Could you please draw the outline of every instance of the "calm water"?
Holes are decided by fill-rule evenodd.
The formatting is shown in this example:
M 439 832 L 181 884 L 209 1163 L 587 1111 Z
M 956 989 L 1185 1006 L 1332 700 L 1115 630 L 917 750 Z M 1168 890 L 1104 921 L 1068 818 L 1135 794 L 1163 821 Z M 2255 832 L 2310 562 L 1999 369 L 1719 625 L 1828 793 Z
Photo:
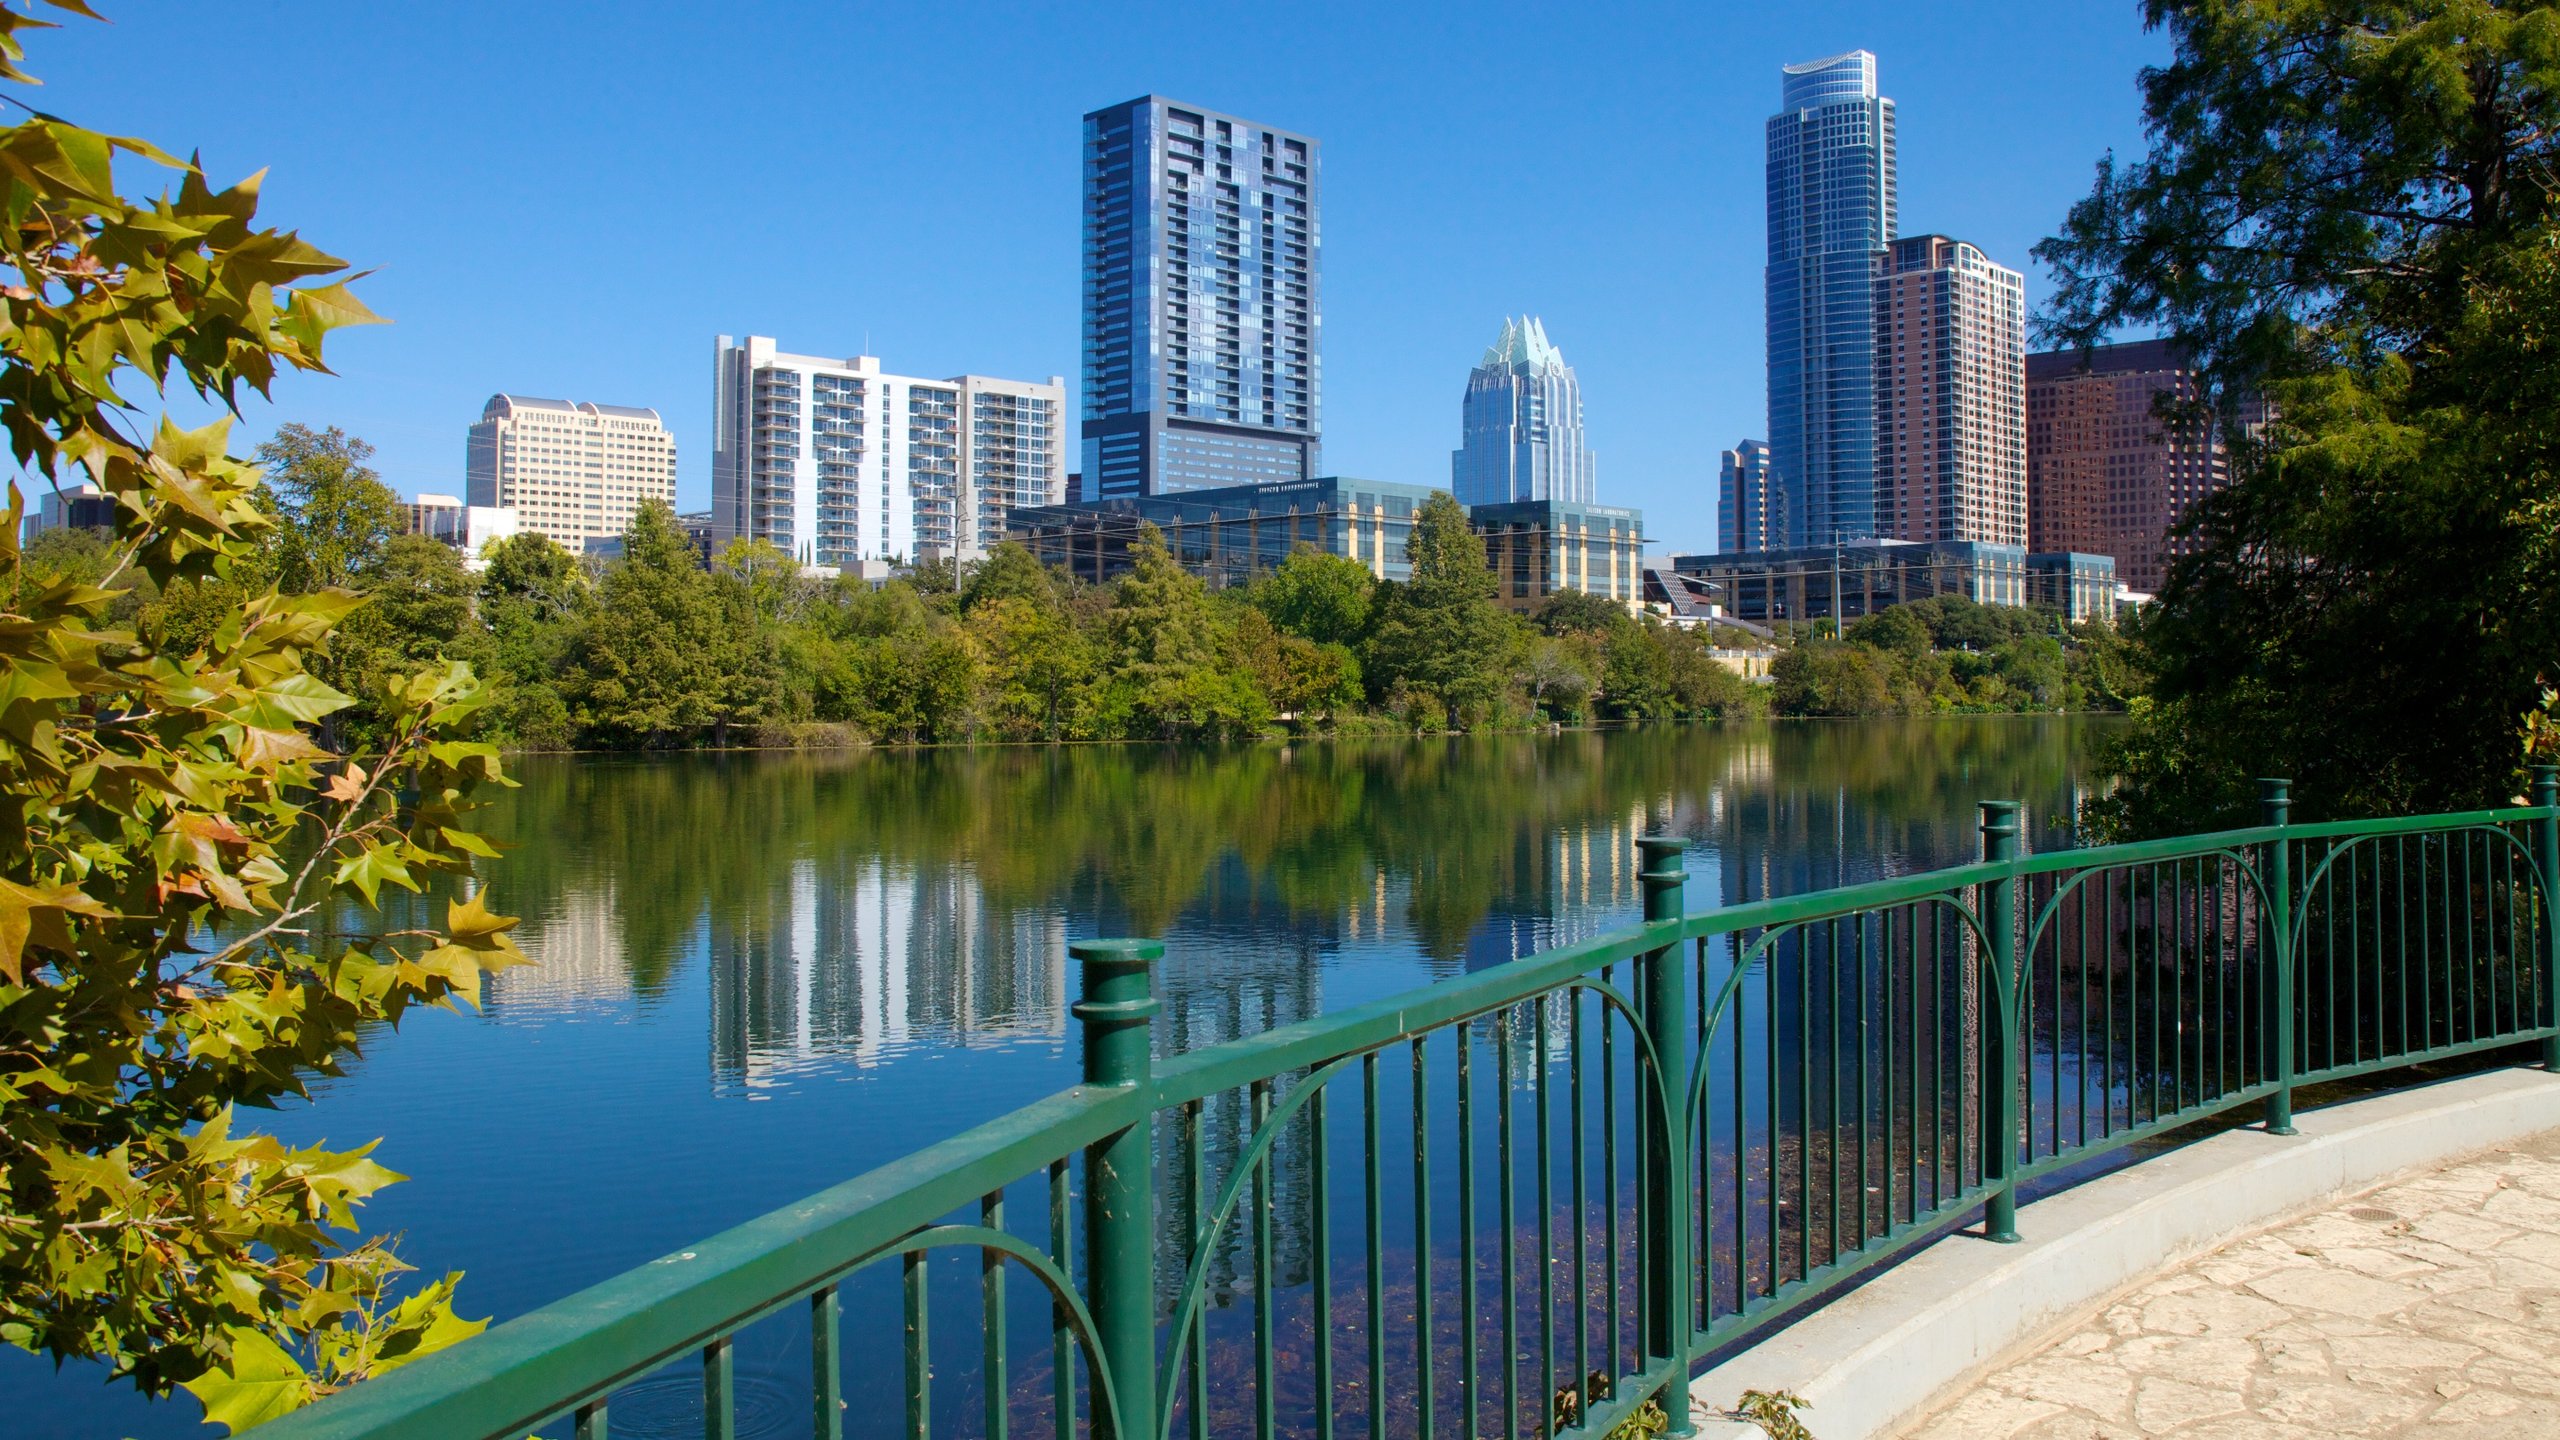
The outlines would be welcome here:
M 366 1210 L 423 1270 L 466 1270 L 465 1311 L 512 1316 L 1064 1086 L 1075 1073 L 1066 942 L 1102 934 L 1164 938 L 1162 1051 L 1199 1047 L 1489 965 L 1636 919 L 1634 837 L 1659 831 L 1688 838 L 1691 907 L 1931 868 L 1973 858 L 1975 801 L 2025 799 L 2038 847 L 2054 846 L 2086 785 L 2095 719 L 1988 719 L 1670 727 L 1614 734 L 1174 750 L 1116 747 L 649 760 L 526 759 L 489 828 L 517 846 L 493 875 L 494 907 L 526 917 L 521 939 L 540 966 L 496 977 L 481 1012 L 421 1015 L 273 1125 L 292 1139 L 383 1140 L 382 1159 L 412 1177 Z M 155 1407 L 9 1351 L 0 1360 L 6 1434 L 200 1436 L 189 1402 Z M 805 1403 L 752 1346 L 740 1347 L 747 1407 L 805 1424 Z

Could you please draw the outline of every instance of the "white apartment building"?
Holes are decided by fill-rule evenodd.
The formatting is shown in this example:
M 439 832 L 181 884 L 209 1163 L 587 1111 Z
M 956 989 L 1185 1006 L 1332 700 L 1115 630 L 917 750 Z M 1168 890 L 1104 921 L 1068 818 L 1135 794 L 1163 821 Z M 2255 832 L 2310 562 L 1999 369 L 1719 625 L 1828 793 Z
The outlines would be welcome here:
M 676 479 L 676 444 L 655 410 L 503 394 L 493 395 L 468 436 L 466 494 L 470 507 L 515 509 L 523 531 L 543 534 L 573 553 L 582 553 L 590 540 L 621 536 L 645 500 L 673 505 Z
M 1038 383 L 970 375 L 934 380 L 887 374 L 871 355 L 839 360 L 782 352 L 768 336 L 717 341 L 711 523 L 715 545 L 736 537 L 763 538 L 806 565 L 849 567 L 868 561 L 978 558 L 1003 539 L 1012 508 L 1060 503 L 1065 499 L 1064 378 Z

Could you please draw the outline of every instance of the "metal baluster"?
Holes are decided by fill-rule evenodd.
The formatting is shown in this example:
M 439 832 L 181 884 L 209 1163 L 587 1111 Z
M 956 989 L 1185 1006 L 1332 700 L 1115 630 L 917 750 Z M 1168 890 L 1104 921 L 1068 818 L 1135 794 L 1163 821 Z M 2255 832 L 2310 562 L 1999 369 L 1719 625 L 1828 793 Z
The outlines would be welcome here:
M 1138 1121 L 1087 1147 L 1085 1223 L 1089 1299 L 1101 1352 L 1116 1394 L 1121 1432 L 1104 1440 L 1155 1440 L 1157 1399 L 1151 1110 L 1142 1108 Z M 1129 1089 L 1144 1095 L 1152 1088 L 1151 1018 L 1160 1008 L 1152 993 L 1151 967 L 1164 953 L 1160 942 L 1098 939 L 1069 946 L 1082 968 L 1083 998 L 1072 1009 L 1083 1027 L 1084 1081 L 1090 1089 Z
M 711 1341 L 702 1349 L 705 1440 L 736 1440 L 734 1368 L 733 1363 L 734 1340 L 724 1335 Z M 921 1255 L 909 1257 L 920 1262 Z
M 1190 1234 L 1185 1263 L 1196 1265 L 1209 1264 L 1204 1255 L 1211 1239 L 1204 1123 L 1204 1101 L 1194 1099 L 1180 1108 L 1179 1119 L 1185 1162 Z M 1209 1307 L 1205 1302 L 1194 1309 L 1190 1328 L 1189 1360 L 1184 1378 L 1186 1429 L 1192 1440 L 1204 1440 L 1209 1433 L 1207 1376 L 1210 1363 L 1207 1314 Z
M 1431 1206 L 1428 1117 L 1428 1096 L 1425 1037 L 1417 1036 L 1411 1041 L 1413 1106 L 1416 1307 L 1417 1434 L 1421 1440 L 1430 1440 L 1434 1428 L 1435 1376 L 1433 1345 Z
M 910 1440 L 930 1440 L 930 1400 L 929 1301 L 927 1255 L 921 1251 L 912 1251 L 903 1256 L 904 1375 L 906 1388 L 907 1433 Z
M 1309 1199 L 1309 1222 L 1314 1249 L 1310 1299 L 1314 1345 L 1313 1378 L 1317 1440 L 1335 1440 L 1336 1429 L 1333 1357 L 1332 1250 L 1330 1239 L 1330 1153 L 1326 1114 L 1328 1092 L 1320 1085 L 1307 1106 L 1310 1147 L 1313 1159 Z
M 1689 1400 L 1690 1268 L 1688 1251 L 1690 1190 L 1684 1142 L 1688 1129 L 1682 1110 L 1690 1047 L 1689 1007 L 1684 992 L 1687 970 L 1677 940 L 1642 955 L 1639 964 L 1653 1055 L 1658 1068 L 1650 1087 L 1663 1106 L 1645 1114 L 1647 1169 L 1652 1184 L 1642 1203 L 1649 1214 L 1645 1293 L 1650 1297 L 1652 1343 L 1646 1346 L 1648 1366 L 1667 1366 L 1670 1376 L 1656 1396 L 1668 1420 L 1666 1434 L 1676 1437 L 1693 1434 Z M 1655 924 L 1677 923 L 1683 916 L 1683 842 L 1675 837 L 1644 837 L 1638 840 L 1646 921 Z
M 2532 799 L 2541 812 L 2533 822 L 2537 888 L 2542 902 L 2535 913 L 2541 944 L 2538 956 L 2540 977 L 2537 998 L 2537 1025 L 2551 1027 L 2543 1042 L 2542 1061 L 2547 1070 L 2560 1070 L 2560 766 L 2544 765 L 2532 766 Z
M 845 1410 L 842 1393 L 840 1339 L 841 1306 L 836 1285 L 821 1286 L 811 1296 L 813 1388 L 813 1431 L 819 1440 L 841 1440 Z M 582 1429 L 581 1440 L 602 1440 L 601 1433 L 589 1438 Z
M 608 1440 L 608 1402 L 602 1398 L 577 1407 L 575 1414 L 574 1440 Z
M 1000 1252 L 982 1248 L 982 1316 L 984 1432 L 988 1440 L 1005 1440 L 1007 1433 L 1007 1370 L 1004 1261 Z M 981 1222 L 987 1229 L 1003 1230 L 1003 1194 L 999 1189 L 981 1198 Z
M 1054 1440 L 1077 1440 L 1075 1364 L 1077 1344 L 1065 1303 L 1052 1297 L 1052 1376 Z M 1062 1158 L 1049 1164 L 1049 1257 L 1064 1282 L 1072 1288 L 1074 1281 L 1069 1162 Z
M 1367 1379 L 1370 1440 L 1384 1440 L 1386 1433 L 1385 1389 L 1386 1379 L 1386 1320 L 1384 1300 L 1384 1201 L 1380 1112 L 1380 1061 L 1375 1051 L 1361 1056 L 1364 1103 L 1364 1154 L 1368 1327 Z
M 1549 1048 L 1550 1024 L 1544 1003 L 1537 1006 L 1534 1034 L 1538 1053 L 1534 1096 L 1536 1187 L 1543 1412 L 1541 1432 L 1551 1437 L 1556 1429 L 1553 1399 L 1558 1390 L 1553 1220 Z M 1569 1144 L 1572 1173 L 1569 1189 L 1572 1228 L 1575 1386 L 1587 1371 L 1588 1331 L 1585 1296 L 1588 1288 L 1586 1175 L 1587 1157 L 1584 1114 L 1582 992 L 1568 989 L 1568 1072 Z
M 1457 1224 L 1461 1239 L 1460 1312 L 1462 1437 L 1469 1440 L 1480 1431 L 1482 1394 L 1478 1328 L 1477 1242 L 1474 1197 L 1476 1187 L 1473 1106 L 1473 1021 L 1462 1021 L 1454 1028 L 1457 1045 Z
M 1496 1101 L 1498 1200 L 1498 1223 L 1501 1237 L 1499 1280 L 1502 1298 L 1501 1327 L 1503 1360 L 1501 1392 L 1505 1440 L 1519 1440 L 1519 1364 L 1517 1248 L 1519 1235 L 1515 1210 L 1515 1149 L 1512 1096 L 1513 1055 L 1512 1040 L 1513 1018 L 1523 1012 L 1516 1007 L 1504 1011 L 1493 1026 L 1497 1080 Z
M 1256 1434 L 1260 1440 L 1272 1440 L 1276 1433 L 1276 1321 L 1273 1296 L 1274 1213 L 1276 1208 L 1273 1162 L 1278 1146 L 1277 1140 L 1256 1164 L 1253 1177 L 1253 1214 L 1252 1243 Z M 1269 1120 L 1272 1109 L 1272 1082 L 1256 1080 L 1249 1089 L 1253 1133 L 1258 1135 Z
M 2020 1060 L 2015 1025 L 2016 878 L 2007 874 L 1987 884 L 1981 909 L 1991 942 L 1990 960 L 1995 983 L 1982 991 L 1981 1026 L 1987 1053 L 1982 1082 L 1989 1103 L 1983 1116 L 1983 1183 L 1989 1190 L 1985 1215 L 1985 1238 L 2001 1242 L 2016 1241 L 2014 1172 L 2020 1137 L 2016 1113 Z M 2021 822 L 2019 801 L 1981 802 L 1984 860 L 2014 863 L 2019 852 Z
M 1611 1379 L 1621 1372 L 1621 1358 L 1625 1353 L 1621 1343 L 1619 1249 L 1618 1169 L 1616 1158 L 1616 1099 L 1613 1028 L 1608 1008 L 1598 1007 L 1597 1014 L 1601 1040 L 1602 1146 L 1603 1199 L 1606 1209 L 1604 1220 L 1604 1269 L 1608 1344 L 1603 1365 Z M 1601 967 L 1602 983 L 1611 984 L 1613 967 Z M 1585 1370 L 1574 1382 L 1586 1388 L 1590 1370 Z M 1578 1215 L 1577 1226 L 1587 1223 Z M 1584 1395 L 1586 1405 L 1592 1397 Z

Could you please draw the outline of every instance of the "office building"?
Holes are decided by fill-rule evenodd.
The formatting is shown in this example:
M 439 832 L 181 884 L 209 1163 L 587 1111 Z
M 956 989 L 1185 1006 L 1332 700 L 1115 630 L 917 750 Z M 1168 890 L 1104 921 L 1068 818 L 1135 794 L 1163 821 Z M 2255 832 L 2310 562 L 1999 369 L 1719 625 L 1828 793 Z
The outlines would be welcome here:
M 1529 611 L 1560 590 L 1578 590 L 1634 608 L 1642 599 L 1642 515 L 1638 510 L 1548 500 L 1527 500 L 1468 506 L 1469 523 L 1483 539 L 1497 583 L 1496 600 L 1507 608 Z
M 976 558 L 1002 539 L 1011 510 L 1064 500 L 1063 378 L 1036 383 L 968 375 L 935 381 L 885 373 L 875 356 L 832 359 L 782 352 L 770 337 L 723 337 L 717 343 L 711 532 L 714 545 L 739 537 L 765 539 L 806 565 L 844 568 L 867 562 Z
M 576 554 L 592 539 L 620 536 L 645 501 L 673 504 L 677 463 L 675 442 L 655 410 L 502 394 L 488 400 L 481 420 L 469 429 L 466 458 L 466 496 L 469 507 L 516 510 L 522 530 L 545 535 Z
M 1894 102 L 1879 95 L 1874 55 L 1857 51 L 1783 68 L 1781 112 L 1767 120 L 1767 225 L 1766 312 L 1770 463 L 1785 494 L 1786 544 L 1802 546 L 1880 534 L 1875 510 L 1874 271 L 1898 227 Z
M 117 501 L 92 482 L 78 482 L 66 487 L 54 484 L 43 490 L 21 524 L 21 541 L 30 541 L 49 530 L 82 529 L 111 533 L 117 526 Z
M 1151 95 L 1092 112 L 1084 118 L 1082 499 L 1099 499 L 1313 479 L 1320 473 L 1320 154 L 1316 140 L 1237 117 Z
M 475 571 L 486 568 L 485 547 L 521 533 L 521 514 L 512 508 L 469 505 L 459 496 L 423 492 L 405 505 L 409 533 L 424 535 L 461 551 L 466 566 Z
M 1878 261 L 1873 282 L 1876 529 L 1882 535 L 1919 542 L 1972 541 L 2023 546 L 2028 542 L 2024 277 L 1989 260 L 1977 247 L 1942 235 L 1897 238 Z
M 1281 564 L 1299 543 L 1358 560 L 1381 579 L 1410 579 L 1407 543 L 1413 515 L 1433 491 L 1428 487 L 1334 476 L 1281 484 L 1200 489 L 1147 496 L 1125 496 L 1016 511 L 1010 519 L 1010 534 L 1045 565 L 1062 565 L 1087 583 L 1104 584 L 1131 569 L 1131 548 L 1142 524 L 1156 524 L 1177 561 L 1215 586 L 1240 585 Z
M 1768 443 L 1747 439 L 1721 454 L 1721 473 L 1717 517 L 1717 550 L 1727 553 L 1785 548 L 1787 531 L 1784 489 L 1777 483 Z
M 2055 609 L 2072 622 L 2100 619 L 2113 621 L 2121 588 L 2114 560 L 2107 555 L 2072 552 L 2030 552 L 2027 556 L 2029 604 Z
M 1516 323 L 1506 317 L 1501 334 L 1470 375 L 1462 406 L 1462 443 L 1452 458 L 1453 491 L 1462 505 L 1552 500 L 1582 506 L 1594 501 L 1594 462 L 1584 440 L 1582 401 L 1577 378 L 1536 317 L 1524 316 Z
M 2027 356 L 2026 385 L 2029 531 L 2037 550 L 2072 550 L 2112 556 L 2119 580 L 2134 592 L 2157 593 L 2184 543 L 2170 533 L 2191 507 L 2229 482 L 2229 457 L 2210 415 L 2177 413 L 2199 401 L 2197 381 L 2171 342 L 2157 339 Z

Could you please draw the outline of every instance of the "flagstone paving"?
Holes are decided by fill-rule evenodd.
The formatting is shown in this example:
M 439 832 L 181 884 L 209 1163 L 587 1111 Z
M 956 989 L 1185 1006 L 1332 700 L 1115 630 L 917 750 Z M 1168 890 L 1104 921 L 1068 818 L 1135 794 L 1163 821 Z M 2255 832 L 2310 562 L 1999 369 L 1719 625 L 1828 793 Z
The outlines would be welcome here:
M 1983 1376 L 1970 1391 L 1902 1433 L 1904 1440 L 2132 1440 L 2163 1435 L 2205 1440 L 2331 1440 L 2335 1437 L 2459 1436 L 2461 1440 L 2553 1440 L 2560 1435 L 2560 1131 L 2517 1147 L 2402 1178 L 2202 1257 L 2139 1286 L 2032 1354 Z

